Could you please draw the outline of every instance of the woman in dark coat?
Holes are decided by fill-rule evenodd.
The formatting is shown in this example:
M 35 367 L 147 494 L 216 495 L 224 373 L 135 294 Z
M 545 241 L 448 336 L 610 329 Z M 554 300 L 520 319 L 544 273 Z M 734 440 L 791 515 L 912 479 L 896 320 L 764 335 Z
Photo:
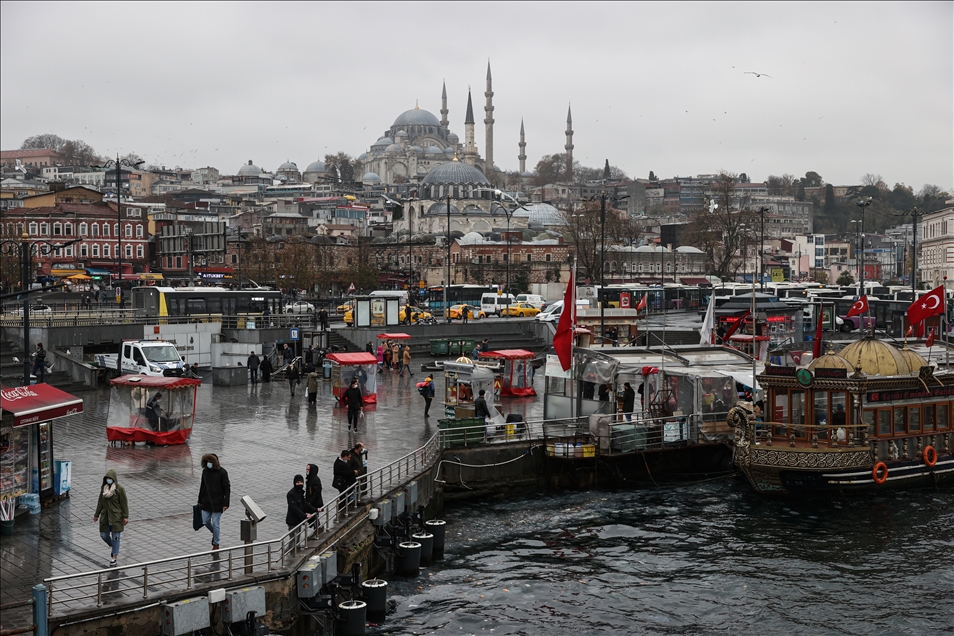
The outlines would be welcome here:
M 273 370 L 273 368 L 268 356 L 263 356 L 262 360 L 259 366 L 259 370 L 261 374 L 261 378 L 263 382 L 270 382 L 270 376 Z
M 318 466 L 313 464 L 308 464 L 306 468 L 306 501 L 319 512 L 324 506 L 322 494 L 322 484 L 318 474 Z
M 312 515 L 317 512 L 305 498 L 305 478 L 300 475 L 295 475 L 294 483 L 285 498 L 288 503 L 288 512 L 285 513 L 285 524 L 290 530 L 306 519 L 311 519 Z

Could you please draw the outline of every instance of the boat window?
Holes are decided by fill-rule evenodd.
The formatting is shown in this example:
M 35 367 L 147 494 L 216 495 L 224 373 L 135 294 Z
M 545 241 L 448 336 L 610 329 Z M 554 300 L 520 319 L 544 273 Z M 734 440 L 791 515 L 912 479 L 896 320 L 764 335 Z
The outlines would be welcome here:
M 875 418 L 875 411 L 868 410 L 863 412 L 863 421 L 868 426 L 869 434 L 874 435 L 875 428 L 874 424 Z M 847 434 L 856 441 L 860 441 L 862 434 L 861 430 L 854 429 Z
M 847 401 L 847 393 L 837 392 L 831 393 L 831 423 L 833 426 L 844 427 L 848 422 Z
M 912 432 L 920 431 L 921 423 L 920 419 L 921 413 L 921 409 L 918 407 L 910 407 L 908 413 L 908 417 L 909 431 Z
M 887 436 L 891 434 L 891 413 L 890 409 L 877 410 L 878 418 L 878 435 L 883 436 Z
M 791 424 L 805 424 L 805 396 L 804 391 L 794 389 L 791 393 Z M 800 438 L 805 436 L 805 432 L 804 427 L 794 429 L 795 436 Z
M 780 390 L 775 394 L 774 411 L 773 418 L 775 422 L 789 422 L 788 395 L 787 391 Z M 779 436 L 787 436 L 788 432 L 787 427 L 783 426 L 776 426 L 772 435 Z
M 906 407 L 899 407 L 894 409 L 894 434 L 902 433 L 906 432 L 905 425 L 905 419 Z
M 818 427 L 815 431 L 819 439 L 827 439 L 828 435 L 829 413 L 829 393 L 826 391 L 816 391 L 813 396 L 814 406 L 813 422 Z
M 924 430 L 927 431 L 934 430 L 934 426 L 936 417 L 936 405 L 925 405 L 923 408 L 923 418 Z
M 948 404 L 937 404 L 937 429 L 947 429 L 949 426 L 949 422 L 948 417 L 949 411 Z

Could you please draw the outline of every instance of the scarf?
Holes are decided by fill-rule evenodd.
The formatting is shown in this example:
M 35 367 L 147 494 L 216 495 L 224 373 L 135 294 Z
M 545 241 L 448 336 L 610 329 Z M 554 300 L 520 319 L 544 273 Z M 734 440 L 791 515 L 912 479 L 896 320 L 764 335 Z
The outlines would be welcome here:
M 113 497 L 116 491 L 116 483 L 112 484 L 108 484 L 103 486 L 102 496 L 107 499 Z

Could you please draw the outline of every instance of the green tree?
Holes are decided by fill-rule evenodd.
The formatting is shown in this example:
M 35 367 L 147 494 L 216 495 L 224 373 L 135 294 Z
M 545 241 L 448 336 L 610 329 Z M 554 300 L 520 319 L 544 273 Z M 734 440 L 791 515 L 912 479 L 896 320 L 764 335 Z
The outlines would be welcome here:
M 817 172 L 809 171 L 805 175 L 801 180 L 805 187 L 820 187 L 825 183 L 821 176 Z
M 836 285 L 843 286 L 849 286 L 854 284 L 855 280 L 853 276 L 849 271 L 845 270 L 839 276 L 836 281 Z
M 340 179 L 342 183 L 349 184 L 354 183 L 358 176 L 357 172 L 360 167 L 360 162 L 344 152 L 339 152 L 336 154 L 325 154 L 324 161 L 327 172 L 337 177 L 340 173 Z

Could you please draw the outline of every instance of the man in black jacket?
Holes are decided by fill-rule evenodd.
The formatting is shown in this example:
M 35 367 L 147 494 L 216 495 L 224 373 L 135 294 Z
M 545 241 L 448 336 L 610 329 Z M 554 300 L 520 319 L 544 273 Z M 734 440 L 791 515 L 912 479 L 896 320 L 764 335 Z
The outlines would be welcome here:
M 249 370 L 251 383 L 256 384 L 258 381 L 258 372 L 260 361 L 254 350 L 253 349 L 247 359 L 247 366 Z
M 288 491 L 286 498 L 288 506 L 285 521 L 289 531 L 296 527 L 304 521 L 311 518 L 317 511 L 307 500 L 304 485 L 304 479 L 302 475 L 295 475 L 292 489 Z
M 259 370 L 261 371 L 262 381 L 265 382 L 270 382 L 270 375 L 273 370 L 273 368 L 268 356 L 264 356 L 259 366 Z
M 629 382 L 625 382 L 624 385 L 622 409 L 627 422 L 632 422 L 632 414 L 634 410 L 636 393 Z
M 347 405 L 348 411 L 348 426 L 356 431 L 358 430 L 358 423 L 363 403 L 363 396 L 357 378 L 353 378 L 348 389 L 343 393 L 342 402 Z
M 340 495 L 357 481 L 355 471 L 350 465 L 351 452 L 349 448 L 341 451 L 340 458 L 335 460 L 333 468 L 333 485 L 339 493 L 338 506 L 339 516 L 347 504 L 346 498 Z
M 221 467 L 218 456 L 214 454 L 204 454 L 201 460 L 203 468 L 197 504 L 201 507 L 203 523 L 213 533 L 212 546 L 215 550 L 219 549 L 220 535 L 220 522 L 222 513 L 228 509 L 230 501 L 230 484 L 227 471 Z

